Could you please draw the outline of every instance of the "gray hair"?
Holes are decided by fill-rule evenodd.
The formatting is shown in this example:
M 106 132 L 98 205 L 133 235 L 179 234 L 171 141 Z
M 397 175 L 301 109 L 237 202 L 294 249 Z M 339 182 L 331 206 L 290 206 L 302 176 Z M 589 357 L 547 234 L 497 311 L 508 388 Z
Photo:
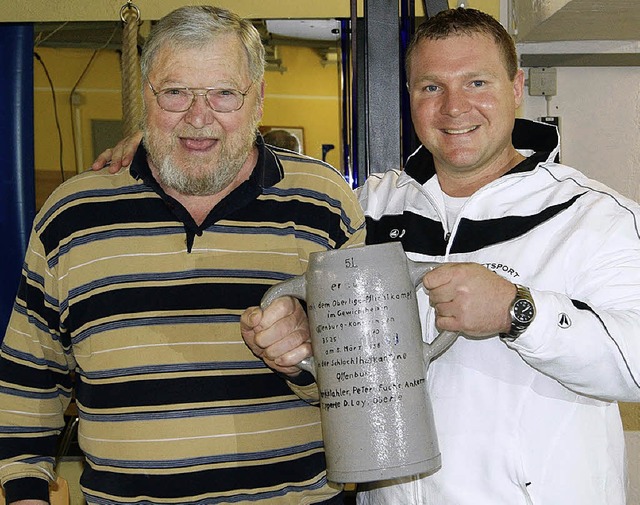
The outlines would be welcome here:
M 143 80 L 147 79 L 159 50 L 166 44 L 170 44 L 172 48 L 189 48 L 200 47 L 211 42 L 217 37 L 224 34 L 232 33 L 236 34 L 246 52 L 251 81 L 255 82 L 262 79 L 264 75 L 265 59 L 265 51 L 259 33 L 252 23 L 225 9 L 211 6 L 184 6 L 171 12 L 159 20 L 153 27 L 145 43 L 141 56 L 141 71 Z

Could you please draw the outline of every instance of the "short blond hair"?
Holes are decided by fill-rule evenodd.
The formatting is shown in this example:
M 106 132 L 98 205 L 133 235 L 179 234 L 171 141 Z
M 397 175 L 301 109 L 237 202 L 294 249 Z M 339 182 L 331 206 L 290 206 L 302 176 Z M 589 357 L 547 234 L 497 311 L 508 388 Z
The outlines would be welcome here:
M 459 35 L 471 35 L 478 34 L 490 36 L 497 44 L 502 54 L 504 63 L 510 80 L 514 80 L 518 70 L 517 54 L 514 40 L 500 23 L 490 15 L 475 9 L 463 8 L 458 8 L 445 10 L 428 19 L 418 27 L 407 49 L 405 65 L 408 77 L 410 73 L 411 57 L 416 48 L 422 40 L 439 40 Z

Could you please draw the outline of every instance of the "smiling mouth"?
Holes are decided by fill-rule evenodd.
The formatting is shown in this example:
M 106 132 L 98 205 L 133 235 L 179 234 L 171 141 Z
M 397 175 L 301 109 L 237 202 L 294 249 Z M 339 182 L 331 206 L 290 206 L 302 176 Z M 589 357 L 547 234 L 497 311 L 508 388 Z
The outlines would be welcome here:
M 443 129 L 442 131 L 450 135 L 460 135 L 472 132 L 478 128 L 478 126 L 474 126 L 464 129 Z
M 205 151 L 211 148 L 217 143 L 217 139 L 209 137 L 184 137 L 180 139 L 184 146 L 191 150 L 200 151 Z

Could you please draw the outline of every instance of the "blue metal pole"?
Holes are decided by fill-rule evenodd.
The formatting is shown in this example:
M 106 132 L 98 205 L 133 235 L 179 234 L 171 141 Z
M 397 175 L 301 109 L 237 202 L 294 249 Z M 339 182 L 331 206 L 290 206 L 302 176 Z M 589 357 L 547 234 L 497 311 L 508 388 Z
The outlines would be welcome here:
M 0 233 L 3 243 L 0 247 L 0 341 L 3 339 L 17 289 L 35 210 L 34 165 L 33 86 L 33 24 L 0 24 L 0 94 L 3 98 L 0 116 L 0 190 Z

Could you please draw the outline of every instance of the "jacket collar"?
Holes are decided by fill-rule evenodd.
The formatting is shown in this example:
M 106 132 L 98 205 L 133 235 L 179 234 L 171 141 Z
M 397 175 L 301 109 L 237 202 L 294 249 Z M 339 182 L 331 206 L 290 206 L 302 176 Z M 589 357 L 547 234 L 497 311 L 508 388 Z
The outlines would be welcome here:
M 533 152 L 533 154 L 512 169 L 509 173 L 525 172 L 533 170 L 539 162 L 554 161 L 559 148 L 559 137 L 557 127 L 548 124 L 517 118 L 515 122 L 512 134 L 512 143 L 517 150 Z M 432 154 L 423 146 L 420 146 L 409 158 L 405 164 L 404 172 L 422 185 L 435 175 L 435 168 Z

